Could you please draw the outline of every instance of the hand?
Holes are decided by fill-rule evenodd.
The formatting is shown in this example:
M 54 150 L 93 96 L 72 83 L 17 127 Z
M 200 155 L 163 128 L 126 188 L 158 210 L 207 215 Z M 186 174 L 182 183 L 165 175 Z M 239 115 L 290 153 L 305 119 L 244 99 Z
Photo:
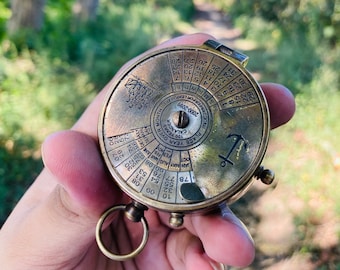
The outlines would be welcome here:
M 251 237 L 242 223 L 227 209 L 221 215 L 187 215 L 182 229 L 174 230 L 168 226 L 168 215 L 152 210 L 144 212 L 150 227 L 150 235 L 147 245 L 140 255 L 133 260 L 122 263 L 109 260 L 100 253 L 95 241 L 95 225 L 104 210 L 116 204 L 127 203 L 129 199 L 118 189 L 107 172 L 100 156 L 97 143 L 97 120 L 104 96 L 108 89 L 109 83 L 90 105 L 71 130 L 56 133 L 48 137 L 43 144 L 42 151 L 45 168 L 22 198 L 0 231 L 0 264 L 3 269 L 158 269 L 166 270 L 171 269 L 213 269 L 212 265 L 216 262 L 237 266 L 245 266 L 252 262 L 254 255 L 254 245 Z M 269 105 L 272 129 L 288 121 L 294 113 L 295 105 L 292 95 L 284 86 L 268 83 L 262 85 Z M 140 240 L 140 226 L 117 217 L 112 223 L 113 236 L 107 229 L 104 233 L 114 245 L 118 246 L 121 253 L 129 253 L 132 249 L 131 244 L 138 245 Z M 177 45 L 199 45 L 213 38 L 203 33 L 175 38 L 160 45 L 156 49 Z

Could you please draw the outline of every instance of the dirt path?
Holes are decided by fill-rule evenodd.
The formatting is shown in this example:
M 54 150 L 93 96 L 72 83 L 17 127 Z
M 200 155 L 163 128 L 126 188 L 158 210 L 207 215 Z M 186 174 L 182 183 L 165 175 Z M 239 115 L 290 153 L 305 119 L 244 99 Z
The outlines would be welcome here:
M 235 48 L 235 42 L 241 35 L 241 31 L 233 27 L 229 18 L 224 14 L 217 9 L 212 4 L 206 3 L 199 1 L 195 1 L 196 11 L 194 18 L 194 22 L 193 26 L 200 32 L 204 32 L 210 34 L 226 45 Z
M 254 263 L 245 269 L 250 270 L 256 270 L 260 269 L 271 270 L 297 269 L 302 270 L 312 270 L 317 269 L 317 264 L 308 252 L 300 252 L 299 248 L 301 245 L 297 230 L 294 219 L 302 210 L 302 202 L 293 196 L 294 192 L 285 185 L 280 183 L 274 188 L 264 187 L 262 183 L 256 183 L 249 192 L 238 202 L 231 206 L 232 210 L 242 219 L 249 229 L 254 238 L 256 244 L 257 254 Z M 212 35 L 229 47 L 240 50 L 244 49 L 239 41 L 243 34 L 240 30 L 233 27 L 230 19 L 211 4 L 197 0 L 195 1 L 196 11 L 192 29 L 188 30 L 191 32 L 204 32 Z M 335 244 L 337 240 L 337 236 L 329 226 L 337 226 L 330 223 L 323 226 L 324 232 L 321 233 L 325 239 L 324 243 L 332 243 L 335 236 Z M 270 145 L 268 151 L 274 151 L 275 145 Z M 329 234 L 329 229 L 333 232 Z M 237 268 L 229 268 L 234 270 Z

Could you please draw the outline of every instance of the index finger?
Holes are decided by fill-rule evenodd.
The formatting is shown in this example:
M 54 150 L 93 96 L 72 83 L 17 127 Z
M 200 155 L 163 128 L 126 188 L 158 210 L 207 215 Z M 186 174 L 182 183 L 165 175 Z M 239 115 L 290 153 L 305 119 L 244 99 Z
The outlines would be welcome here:
M 127 62 L 120 70 L 96 97 L 88 107 L 73 127 L 72 129 L 82 132 L 91 136 L 97 139 L 97 125 L 98 119 L 103 103 L 105 97 L 110 88 L 111 85 L 117 76 L 119 76 L 124 69 L 124 67 L 129 65 L 138 58 L 152 51 L 172 46 L 181 45 L 201 45 L 209 39 L 215 39 L 211 36 L 206 34 L 193 34 L 178 37 L 165 42 L 159 45 L 139 56 Z M 263 83 L 261 86 L 266 96 L 271 117 L 271 128 L 275 128 L 289 121 L 295 112 L 295 105 L 294 98 L 290 91 L 282 85 L 271 83 Z

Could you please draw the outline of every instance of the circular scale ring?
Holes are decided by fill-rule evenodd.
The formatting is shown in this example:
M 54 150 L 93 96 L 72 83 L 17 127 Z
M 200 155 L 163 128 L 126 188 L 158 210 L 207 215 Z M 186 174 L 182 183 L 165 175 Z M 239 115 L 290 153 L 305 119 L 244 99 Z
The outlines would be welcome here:
M 240 61 L 240 55 L 224 46 L 217 50 L 212 40 L 201 46 L 181 46 L 168 48 L 153 52 L 138 60 L 124 71 L 112 84 L 103 109 L 98 126 L 100 147 L 107 166 L 115 181 L 124 192 L 134 200 L 148 207 L 174 213 L 184 213 L 209 210 L 223 201 L 231 202 L 241 196 L 252 181 L 252 177 L 260 165 L 267 147 L 269 134 L 269 115 L 266 101 L 260 87 L 244 67 L 245 61 Z

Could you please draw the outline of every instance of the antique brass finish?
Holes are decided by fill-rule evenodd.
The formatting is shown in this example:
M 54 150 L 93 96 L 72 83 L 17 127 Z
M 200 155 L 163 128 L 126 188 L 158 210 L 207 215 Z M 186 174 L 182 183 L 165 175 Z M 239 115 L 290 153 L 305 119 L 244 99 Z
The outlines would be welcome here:
M 177 228 L 181 226 L 182 226 L 183 222 L 183 220 L 184 214 L 180 213 L 170 213 L 169 224 L 170 225 L 175 228 Z
M 125 212 L 125 216 L 130 220 L 134 222 L 139 222 L 144 216 L 144 211 L 147 210 L 147 207 L 135 201 L 134 201 L 130 204 L 126 205 Z
M 147 242 L 149 233 L 148 224 L 144 216 L 140 216 L 140 222 L 142 223 L 143 227 L 143 234 L 142 239 L 140 244 L 136 249 L 131 252 L 127 254 L 115 254 L 110 251 L 103 243 L 102 236 L 102 228 L 105 221 L 110 215 L 117 211 L 125 211 L 126 207 L 125 205 L 116 205 L 105 212 L 103 213 L 98 222 L 96 228 L 96 238 L 98 246 L 102 253 L 109 258 L 113 260 L 119 261 L 123 261 L 131 259 L 138 255 L 143 249 L 145 246 Z
M 266 169 L 262 166 L 258 166 L 260 167 L 255 171 L 254 176 L 255 177 L 265 184 L 269 185 L 273 182 L 275 178 L 275 174 L 272 170 Z
M 182 226 L 184 214 L 193 212 L 200 213 L 209 211 L 217 207 L 222 202 L 231 203 L 243 195 L 253 181 L 254 174 L 264 182 L 269 184 L 273 179 L 273 172 L 259 168 L 268 144 L 270 125 L 268 107 L 261 88 L 245 68 L 248 57 L 210 39 L 201 46 L 182 46 L 172 47 L 153 52 L 138 60 L 121 73 L 122 75 L 113 82 L 105 103 L 98 125 L 99 144 L 106 164 L 115 182 L 133 201 L 126 211 L 128 217 L 133 221 L 144 220 L 143 211 L 150 208 L 170 213 L 169 225 L 176 227 Z

